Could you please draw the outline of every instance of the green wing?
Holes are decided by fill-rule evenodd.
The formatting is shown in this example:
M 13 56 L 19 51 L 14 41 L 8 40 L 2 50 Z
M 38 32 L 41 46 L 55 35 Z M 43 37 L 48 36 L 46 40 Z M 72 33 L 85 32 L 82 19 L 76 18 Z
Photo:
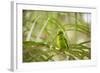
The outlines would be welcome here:
M 67 39 L 64 37 L 65 44 L 67 49 L 69 49 L 69 47 Z

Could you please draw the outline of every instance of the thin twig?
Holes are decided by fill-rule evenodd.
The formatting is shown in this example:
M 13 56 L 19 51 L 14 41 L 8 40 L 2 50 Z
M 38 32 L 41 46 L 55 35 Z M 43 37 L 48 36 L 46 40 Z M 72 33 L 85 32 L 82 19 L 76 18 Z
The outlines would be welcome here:
M 48 18 L 41 29 L 36 39 L 38 41 L 39 40 L 42 33 L 46 26 L 48 22 L 49 18 Z
M 36 22 L 39 18 L 41 16 L 38 16 L 33 23 L 28 34 L 27 33 L 26 41 L 30 41 L 31 35 L 32 35 L 32 31 L 34 28 Z

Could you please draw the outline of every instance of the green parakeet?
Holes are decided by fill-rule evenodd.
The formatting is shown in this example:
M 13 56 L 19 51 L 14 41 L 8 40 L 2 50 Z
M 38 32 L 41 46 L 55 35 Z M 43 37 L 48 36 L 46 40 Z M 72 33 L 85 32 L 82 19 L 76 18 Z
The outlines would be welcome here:
M 68 50 L 69 48 L 67 39 L 66 39 L 63 31 L 59 30 L 57 33 L 57 48 L 60 50 Z

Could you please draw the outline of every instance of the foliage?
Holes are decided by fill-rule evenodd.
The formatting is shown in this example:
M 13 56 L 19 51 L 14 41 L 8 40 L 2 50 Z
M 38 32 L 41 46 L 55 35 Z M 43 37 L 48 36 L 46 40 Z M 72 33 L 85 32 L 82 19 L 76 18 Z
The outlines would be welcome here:
M 62 61 L 67 60 L 84 60 L 91 59 L 91 54 L 90 41 L 91 34 L 90 36 L 91 31 L 90 30 L 91 28 L 90 23 L 86 22 L 83 17 L 84 15 L 85 14 L 90 15 L 89 13 L 85 13 L 71 12 L 65 12 L 45 11 L 23 10 L 23 62 L 33 62 L 50 61 Z M 58 35 L 59 31 L 62 31 L 63 34 L 62 35 Z M 63 47 L 66 46 L 67 44 L 67 47 Z M 58 43 L 60 44 L 57 44 Z

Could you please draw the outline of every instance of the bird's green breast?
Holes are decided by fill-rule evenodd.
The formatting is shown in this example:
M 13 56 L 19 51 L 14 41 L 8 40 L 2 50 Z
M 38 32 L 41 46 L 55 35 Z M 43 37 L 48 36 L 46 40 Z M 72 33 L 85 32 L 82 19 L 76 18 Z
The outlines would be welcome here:
M 59 33 L 58 31 L 57 40 L 57 47 L 61 49 L 65 49 L 69 47 L 67 47 L 68 45 L 67 44 L 67 40 L 66 40 L 62 31 L 60 31 Z

